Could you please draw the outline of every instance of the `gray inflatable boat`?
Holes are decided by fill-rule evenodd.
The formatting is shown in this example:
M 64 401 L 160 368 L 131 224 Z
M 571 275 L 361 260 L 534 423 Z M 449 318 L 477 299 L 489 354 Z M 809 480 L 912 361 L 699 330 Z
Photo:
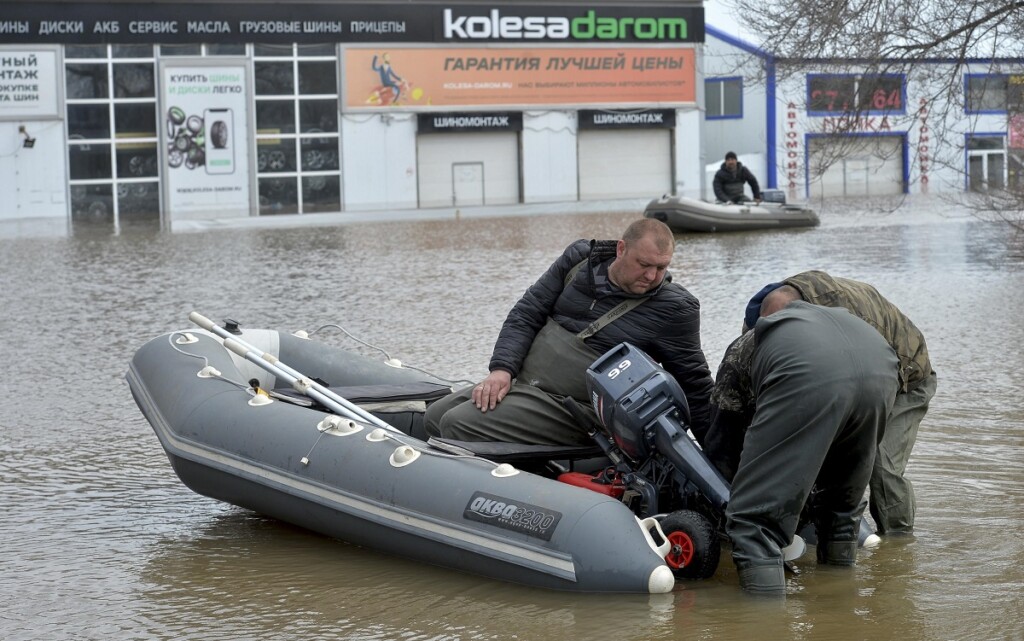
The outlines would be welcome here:
M 664 559 L 670 548 L 655 518 L 640 519 L 617 499 L 463 452 L 437 448 L 420 439 L 423 404 L 451 390 L 444 382 L 415 370 L 396 367 L 304 337 L 270 330 L 226 330 L 193 313 L 190 318 L 204 329 L 173 332 L 151 340 L 136 352 L 126 376 L 135 401 L 153 428 L 180 480 L 195 492 L 361 546 L 457 570 L 543 588 L 587 592 L 661 593 L 672 591 L 676 579 Z
M 741 204 L 716 203 L 679 196 L 666 196 L 653 200 L 646 206 L 644 216 L 665 222 L 676 233 L 697 232 L 718 232 L 764 230 L 800 227 L 815 227 L 819 225 L 819 217 L 814 211 L 803 205 L 789 204 L 782 202 L 745 203 Z

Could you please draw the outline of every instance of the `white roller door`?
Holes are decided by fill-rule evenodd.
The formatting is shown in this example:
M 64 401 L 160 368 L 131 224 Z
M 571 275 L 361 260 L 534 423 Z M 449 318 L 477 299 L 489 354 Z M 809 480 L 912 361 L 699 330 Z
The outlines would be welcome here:
M 654 198 L 672 192 L 671 129 L 618 129 L 614 130 L 581 130 L 578 137 L 579 191 L 579 200 L 644 197 Z
M 904 165 L 902 137 L 897 136 L 812 137 L 808 144 L 811 171 L 810 193 L 811 197 L 834 196 L 867 196 L 898 195 L 904 192 L 903 169 Z M 819 172 L 824 165 L 824 173 Z
M 519 160 L 518 134 L 511 132 L 458 133 L 424 134 L 417 136 L 419 207 L 441 207 L 510 204 L 518 203 L 520 199 Z

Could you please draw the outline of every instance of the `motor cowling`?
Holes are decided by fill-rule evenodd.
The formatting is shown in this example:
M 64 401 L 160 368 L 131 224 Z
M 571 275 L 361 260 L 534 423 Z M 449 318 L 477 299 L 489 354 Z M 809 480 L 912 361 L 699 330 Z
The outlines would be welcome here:
M 684 427 L 689 424 L 690 416 L 686 399 L 677 381 L 640 349 L 628 343 L 622 343 L 607 352 L 589 367 L 586 374 L 591 403 L 599 421 L 615 444 L 624 454 L 635 462 L 646 460 L 654 451 L 655 426 L 657 418 L 669 412 L 674 412 Z

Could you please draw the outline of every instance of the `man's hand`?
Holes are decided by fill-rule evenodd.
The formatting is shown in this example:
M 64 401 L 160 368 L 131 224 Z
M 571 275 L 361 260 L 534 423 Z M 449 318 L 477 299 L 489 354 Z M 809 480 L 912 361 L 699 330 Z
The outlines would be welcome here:
M 483 412 L 494 409 L 497 405 L 507 394 L 511 386 L 511 374 L 505 370 L 496 369 L 474 388 L 472 394 L 473 403 Z

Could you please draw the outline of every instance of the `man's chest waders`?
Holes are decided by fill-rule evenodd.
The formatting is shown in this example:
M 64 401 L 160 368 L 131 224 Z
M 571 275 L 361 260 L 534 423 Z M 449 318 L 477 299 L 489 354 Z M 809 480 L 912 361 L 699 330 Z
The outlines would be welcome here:
M 585 375 L 586 370 L 600 355 L 576 335 L 566 330 L 549 318 L 546 324 L 537 335 L 524 361 L 517 382 L 534 386 L 550 394 L 560 396 L 570 396 L 585 404 L 589 404 Z
M 576 335 L 549 318 L 537 334 L 525 358 L 516 381 L 501 402 L 491 410 L 482 413 L 472 401 L 473 388 L 467 388 L 434 403 L 428 408 L 425 420 L 427 433 L 457 440 L 514 442 L 557 445 L 593 444 L 577 416 L 563 405 L 563 398 L 572 396 L 580 405 L 580 409 L 595 423 L 597 418 L 589 402 L 586 384 L 586 370 L 601 355 L 583 341 L 626 313 L 646 301 L 649 296 L 625 299 Z M 588 261 L 583 260 L 565 276 L 565 286 Z
M 634 308 L 645 302 L 648 298 L 633 298 L 624 301 L 600 317 L 578 334 L 571 333 L 550 318 L 535 338 L 525 359 L 517 380 L 520 383 L 534 386 L 550 394 L 560 396 L 570 396 L 585 405 L 589 405 L 585 371 L 601 354 L 585 344 L 584 340 Z

